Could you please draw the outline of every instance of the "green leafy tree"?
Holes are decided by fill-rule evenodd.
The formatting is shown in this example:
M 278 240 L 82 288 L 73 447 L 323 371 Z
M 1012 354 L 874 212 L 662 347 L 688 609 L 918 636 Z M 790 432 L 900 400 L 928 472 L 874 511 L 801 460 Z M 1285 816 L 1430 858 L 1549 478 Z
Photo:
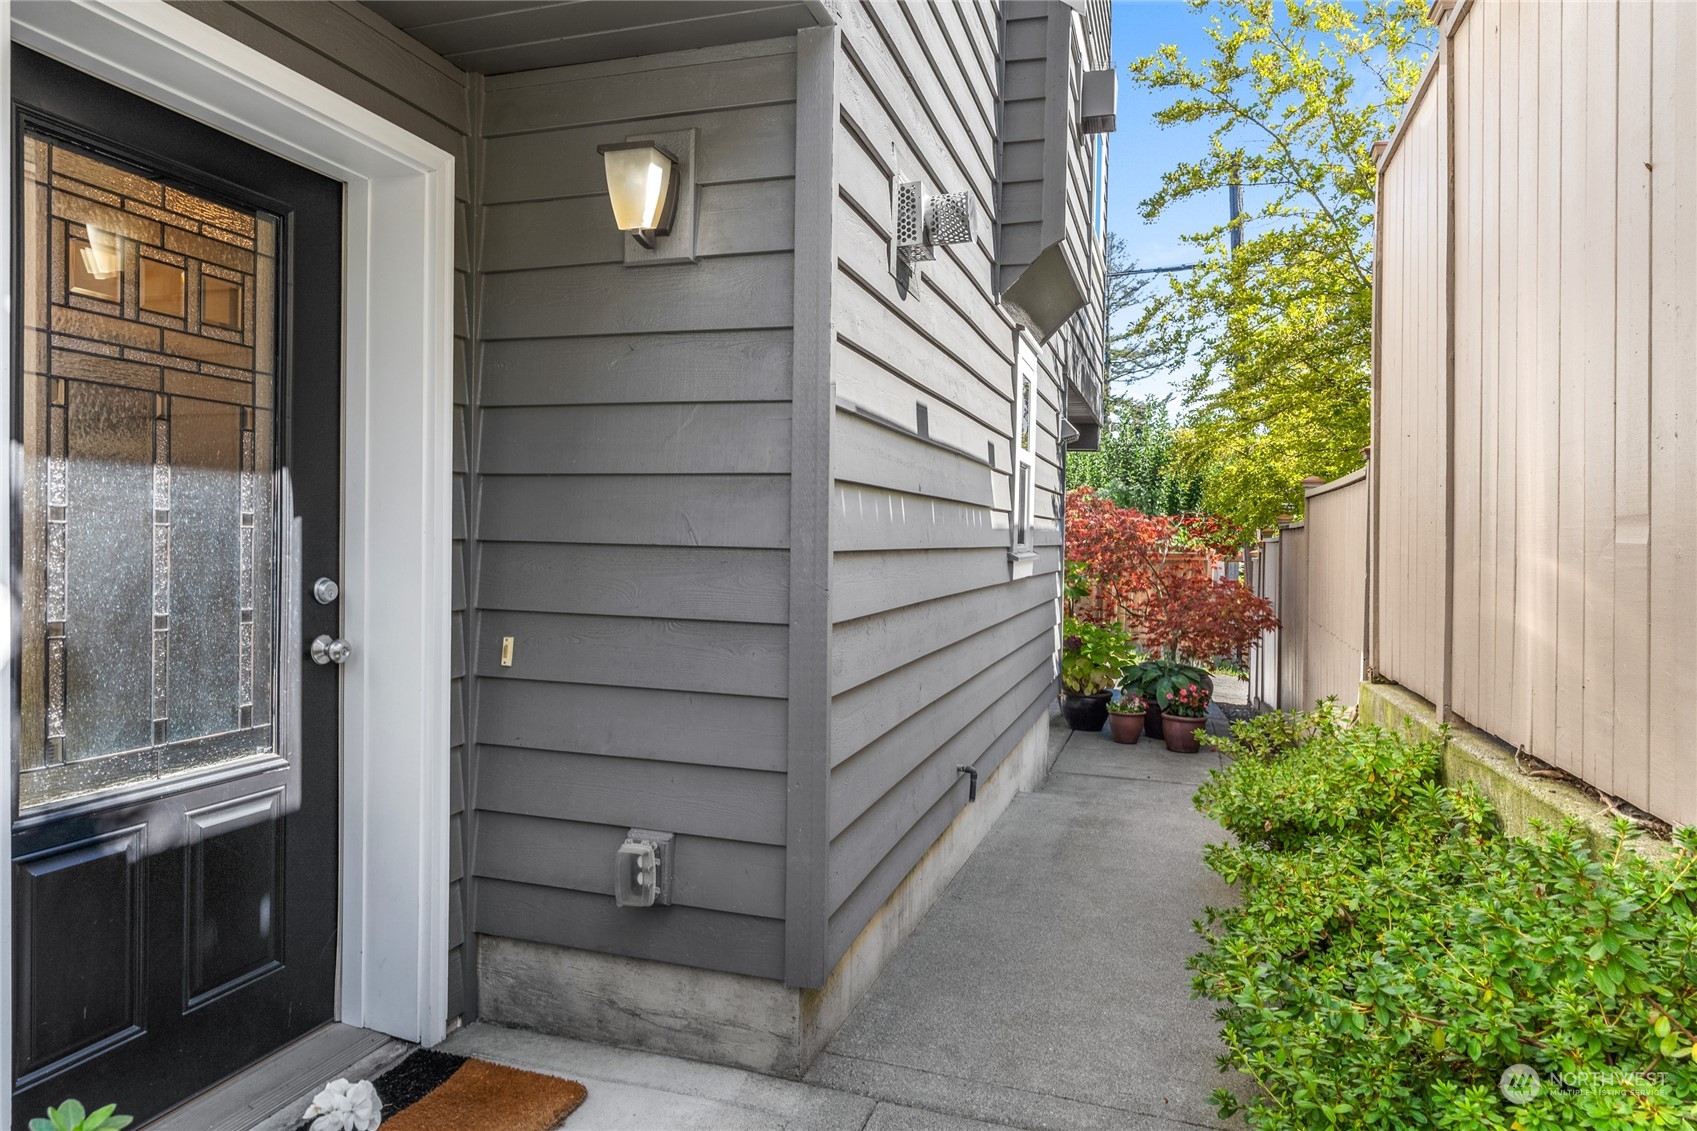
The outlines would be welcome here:
M 1389 137 L 1422 72 L 1434 40 L 1423 0 L 1189 0 L 1197 15 L 1209 19 L 1208 57 L 1191 61 L 1171 45 L 1130 64 L 1133 81 L 1174 100 L 1155 116 L 1161 126 L 1204 124 L 1211 130 L 1207 151 L 1169 171 L 1141 211 L 1151 222 L 1176 203 L 1243 183 L 1254 204 L 1235 220 L 1186 237 L 1200 252 L 1199 266 L 1147 301 L 1131 330 L 1145 348 L 1177 368 L 1187 360 L 1197 368 L 1186 392 L 1187 415 L 1176 448 L 1184 467 L 1205 474 L 1205 508 L 1249 526 L 1264 525 L 1301 504 L 1300 480 L 1309 474 L 1331 478 L 1359 467 L 1369 435 L 1374 140 Z M 1228 244 L 1234 222 L 1245 236 L 1234 254 Z
M 1069 452 L 1067 458 L 1067 489 L 1089 485 L 1108 495 L 1115 503 L 1152 515 L 1193 514 L 1201 509 L 1203 490 L 1202 477 L 1177 467 L 1174 449 L 1175 428 L 1169 416 L 1168 397 L 1111 397 L 1098 452 Z
M 1138 265 L 1125 241 L 1118 233 L 1108 232 L 1105 245 L 1106 279 L 1104 310 L 1108 329 L 1106 377 L 1110 397 L 1129 395 L 1129 386 L 1165 368 L 1170 360 L 1160 344 L 1137 329 L 1135 314 L 1149 298 L 1157 276 L 1138 272 Z
M 1174 466 L 1173 440 L 1175 431 L 1169 412 L 1169 397 L 1136 397 L 1131 391 L 1135 384 L 1169 364 L 1161 348 L 1136 329 L 1132 315 L 1146 299 L 1154 276 L 1134 273 L 1137 267 L 1122 236 L 1109 232 L 1106 243 L 1107 289 L 1105 304 L 1108 327 L 1107 406 L 1099 450 L 1067 453 L 1067 489 L 1089 485 L 1110 496 L 1117 503 L 1153 515 L 1192 513 L 1201 507 L 1201 477 L 1193 473 L 1180 473 Z

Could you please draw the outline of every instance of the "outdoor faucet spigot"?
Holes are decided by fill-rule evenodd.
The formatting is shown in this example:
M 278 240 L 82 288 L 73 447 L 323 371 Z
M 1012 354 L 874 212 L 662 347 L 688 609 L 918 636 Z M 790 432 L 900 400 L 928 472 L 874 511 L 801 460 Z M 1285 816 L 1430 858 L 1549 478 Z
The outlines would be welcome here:
M 975 767 L 966 765 L 956 766 L 957 772 L 969 775 L 969 786 L 968 803 L 975 802 L 978 786 L 979 774 Z

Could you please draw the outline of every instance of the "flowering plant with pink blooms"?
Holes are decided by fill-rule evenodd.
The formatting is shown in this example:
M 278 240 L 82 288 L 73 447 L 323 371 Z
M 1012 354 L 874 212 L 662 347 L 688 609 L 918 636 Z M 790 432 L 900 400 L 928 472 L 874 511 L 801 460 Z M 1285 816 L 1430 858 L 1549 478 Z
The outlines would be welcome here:
M 1211 693 L 1206 686 L 1195 683 L 1190 683 L 1177 689 L 1164 697 L 1160 707 L 1164 714 L 1187 718 L 1201 718 L 1205 716 L 1211 699 Z
M 1148 705 L 1145 699 L 1139 694 L 1129 691 L 1123 691 L 1119 697 L 1109 702 L 1108 709 L 1110 713 L 1115 714 L 1129 715 L 1146 713 Z

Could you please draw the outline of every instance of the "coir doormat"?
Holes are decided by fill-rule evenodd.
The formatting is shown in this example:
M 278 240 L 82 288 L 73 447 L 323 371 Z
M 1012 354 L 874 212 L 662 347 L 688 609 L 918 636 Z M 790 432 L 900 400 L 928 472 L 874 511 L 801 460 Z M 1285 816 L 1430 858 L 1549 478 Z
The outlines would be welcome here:
M 485 1128 L 499 1128 L 503 1131 L 551 1131 L 584 1102 L 588 1091 L 579 1082 L 421 1048 L 372 1081 L 382 1104 L 382 1131 L 468 1131 Z M 310 1120 L 302 1124 L 303 1131 L 312 1124 Z

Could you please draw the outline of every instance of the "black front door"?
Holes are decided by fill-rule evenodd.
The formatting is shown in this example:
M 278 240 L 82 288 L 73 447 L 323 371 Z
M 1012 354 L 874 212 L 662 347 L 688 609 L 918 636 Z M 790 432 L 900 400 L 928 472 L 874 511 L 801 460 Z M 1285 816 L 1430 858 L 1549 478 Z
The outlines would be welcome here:
M 307 660 L 313 638 L 338 633 L 338 602 L 315 599 L 314 583 L 339 571 L 341 186 L 21 48 L 13 48 L 16 261 L 14 265 L 14 569 L 18 608 L 14 830 L 14 1127 L 69 1097 L 147 1119 L 332 1018 L 337 955 L 338 668 Z

